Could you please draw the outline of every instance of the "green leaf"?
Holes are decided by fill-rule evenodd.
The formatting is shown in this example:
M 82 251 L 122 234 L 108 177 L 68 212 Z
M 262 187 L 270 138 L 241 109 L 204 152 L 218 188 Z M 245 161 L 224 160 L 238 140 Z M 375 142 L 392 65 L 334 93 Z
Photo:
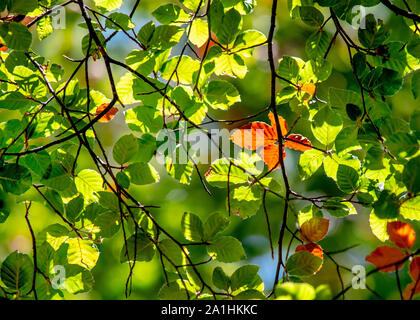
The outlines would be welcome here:
M 387 229 L 388 222 L 397 220 L 395 219 L 382 219 L 380 218 L 376 215 L 374 209 L 370 214 L 369 222 L 372 233 L 381 241 L 384 242 L 389 239 L 389 235 Z
M 51 188 L 55 189 L 59 191 L 70 190 L 76 187 L 69 174 L 64 170 L 62 163 L 53 162 L 50 169 L 46 173 L 42 178 L 41 182 L 45 185 Z
M 3 191 L 13 193 L 11 194 L 19 195 L 27 191 L 31 187 L 32 179 L 31 175 L 28 169 L 24 167 L 17 164 L 5 164 L 0 167 L 0 183 L 3 189 Z
M 340 115 L 343 121 L 344 125 L 350 125 L 354 126 L 355 122 L 361 117 L 362 113 L 362 100 L 360 95 L 354 91 L 335 88 L 329 88 L 329 101 L 332 110 L 337 111 Z
M 19 51 L 29 51 L 32 41 L 32 36 L 27 27 L 21 23 L 13 22 L 5 22 L 0 24 L 0 36 L 3 40 L 1 41 L 4 45 L 10 49 L 13 49 Z
M 234 51 L 238 52 L 240 50 L 245 50 L 248 48 L 250 48 L 263 45 L 267 42 L 267 40 L 266 36 L 262 33 L 258 31 L 254 30 L 246 30 L 238 35 L 235 41 L 234 46 Z
M 191 26 L 191 30 L 189 35 L 189 39 L 191 42 L 193 44 L 199 48 L 201 47 L 208 41 L 209 37 L 208 28 L 208 24 L 206 21 L 199 19 L 194 19 Z
M 243 291 L 233 297 L 233 300 L 265 300 L 266 298 L 266 296 L 261 292 L 255 289 L 251 289 Z
M 86 201 L 95 200 L 95 192 L 103 190 L 103 181 L 101 175 L 94 170 L 90 169 L 85 169 L 80 171 L 74 180 L 76 185 L 77 190 L 83 195 Z
M 127 110 L 125 113 L 125 118 L 127 125 L 131 130 L 146 133 L 152 132 L 156 133 L 163 128 L 163 121 L 162 112 L 155 109 L 155 108 L 148 106 L 140 106 L 135 108 Z
M 232 291 L 235 291 L 242 287 L 249 285 L 250 285 L 257 275 L 259 268 L 259 266 L 253 265 L 245 265 L 235 270 L 235 271 L 231 276 L 231 287 Z
M 307 40 L 305 49 L 307 54 L 310 59 L 316 60 L 320 58 L 323 58 L 324 56 L 327 51 L 331 39 L 330 35 L 326 32 L 322 30 L 320 31 L 315 31 Z
M 99 257 L 100 252 L 96 246 L 92 241 L 78 238 L 71 238 L 64 241 L 68 245 L 67 252 L 67 260 L 69 264 L 73 264 L 78 265 L 86 269 L 91 270 L 96 264 Z
M 314 274 L 318 271 L 322 264 L 322 259 L 308 252 L 304 251 L 300 251 L 290 256 L 286 263 L 286 268 L 291 275 L 302 277 L 300 276 L 309 276 Z
M 389 36 L 389 34 L 379 19 L 379 24 L 378 24 L 373 14 L 368 14 L 365 18 L 364 24 L 364 28 L 360 27 L 358 31 L 358 35 L 360 43 L 367 48 L 377 48 L 380 44 L 384 43 Z
M 403 181 L 406 186 L 408 191 L 412 194 L 418 194 L 420 191 L 420 156 L 410 159 L 407 164 L 404 166 L 403 177 L 402 176 Z
M 357 171 L 351 167 L 344 165 L 340 164 L 338 167 L 337 174 L 337 184 L 338 186 L 343 192 L 348 193 L 352 193 L 358 189 L 358 187 L 359 175 Z
M 205 100 L 211 108 L 218 109 L 227 110 L 231 106 L 236 103 L 241 101 L 241 99 L 238 90 L 230 83 L 226 81 L 220 80 L 214 80 L 209 82 L 205 89 Z
M 391 193 L 387 190 L 383 190 L 380 195 L 378 199 L 373 205 L 373 207 L 378 218 L 383 219 L 390 219 L 395 218 L 398 216 L 399 212 L 399 202 L 398 198 L 395 194 Z
M 420 196 L 417 196 L 417 197 L 409 199 L 401 203 L 400 208 L 400 213 L 404 218 L 412 220 L 420 220 Z
M 207 241 L 212 239 L 220 232 L 226 229 L 227 226 L 229 225 L 230 221 L 227 217 L 219 213 L 213 213 L 207 220 L 204 225 L 204 239 Z
M 225 188 L 227 187 L 227 180 L 231 184 L 242 184 L 247 182 L 249 177 L 244 171 L 233 165 L 230 165 L 230 161 L 226 158 L 222 158 L 214 161 L 205 176 L 207 181 L 216 187 Z
M 305 152 L 300 155 L 300 157 L 298 167 L 301 179 L 304 180 L 310 178 L 319 168 L 322 164 L 325 156 L 324 153 L 315 149 L 313 149 Z
M 158 173 L 155 168 L 151 165 L 146 163 L 137 162 L 130 165 L 125 169 L 125 173 L 127 173 L 130 179 L 131 183 L 138 185 L 152 184 L 158 182 L 160 178 Z
M 148 23 L 144 24 L 140 30 L 139 31 L 137 35 L 138 40 L 146 47 L 149 47 L 154 32 L 156 27 L 153 21 L 149 21 Z
M 82 194 L 79 194 L 78 196 L 70 200 L 66 205 L 66 215 L 69 220 L 69 221 L 74 222 L 78 220 L 79 216 L 82 211 L 84 207 L 84 198 Z
M 19 92 L 7 92 L 5 93 L 0 95 L 0 109 L 16 110 L 21 109 L 22 111 L 33 105 L 33 102 L 30 100 L 25 96 Z
M 215 286 L 220 289 L 226 291 L 228 291 L 230 287 L 230 279 L 225 273 L 221 267 L 216 267 L 213 271 L 212 277 L 212 281 Z
M 300 11 L 299 10 L 301 20 L 306 24 L 312 27 L 321 27 L 324 21 L 324 17 L 322 13 L 317 9 L 311 6 L 302 6 L 304 7 L 299 7 Z
M 342 128 L 343 124 L 341 118 L 327 106 L 319 110 L 315 115 L 312 122 L 312 131 L 314 135 L 323 145 L 327 146 L 334 142 L 336 137 Z
M 161 288 L 158 293 L 158 295 L 159 299 L 164 300 L 186 300 L 190 299 L 190 297 L 194 296 L 194 292 L 193 292 L 189 290 L 185 290 L 185 285 L 186 287 L 188 283 L 184 283 L 180 280 L 176 281 L 174 281 L 167 284 L 165 283 Z
M 184 213 L 184 214 L 181 221 L 181 226 L 183 233 L 184 237 L 188 240 L 192 241 L 196 241 L 198 242 L 203 241 L 204 236 L 203 225 L 201 219 L 197 215 L 190 213 Z
M 120 8 L 122 4 L 122 0 L 94 0 L 95 5 L 98 7 L 107 11 L 111 11 Z
M 411 88 L 414 99 L 418 99 L 420 96 L 420 70 L 418 70 L 413 73 L 413 74 L 411 82 Z
M 149 43 L 147 45 L 151 47 L 154 50 L 165 50 L 171 48 L 179 43 L 184 33 L 184 29 L 176 26 L 170 25 L 162 25 L 155 28 Z
M 165 269 L 172 272 L 177 271 L 173 265 L 178 266 L 184 265 L 188 263 L 186 259 L 184 254 L 179 247 L 173 240 L 169 239 L 164 239 L 159 242 L 159 246 L 162 252 L 162 257 L 164 264 Z M 184 249 L 187 254 L 188 250 Z
M 134 28 L 135 24 L 131 21 L 131 19 L 128 15 L 118 12 L 116 12 L 109 15 L 109 19 L 106 19 L 106 20 L 105 24 L 106 28 L 117 30 L 121 30 L 120 27 L 124 30 L 126 31 Z M 111 20 L 115 22 L 115 23 L 111 22 Z
M 228 263 L 231 262 L 235 262 L 246 258 L 245 252 L 240 241 L 230 236 L 223 236 L 211 241 L 211 245 L 207 246 L 207 251 L 210 256 L 219 261 Z
M 38 1 L 36 0 L 9 0 L 4 2 L 8 3 L 7 4 L 8 12 L 16 14 L 26 15 L 26 14 L 31 12 L 38 8 Z
M 218 25 L 216 31 L 215 29 L 216 36 L 220 43 L 224 45 L 228 46 L 234 42 L 240 30 L 239 29 L 242 19 L 240 13 L 233 8 L 224 14 L 220 25 Z
M 121 165 L 122 165 L 130 161 L 139 151 L 139 144 L 137 139 L 134 135 L 130 134 L 131 135 L 125 135 L 118 139 L 113 148 L 113 157 L 115 161 Z
M 161 74 L 161 77 L 166 80 L 170 79 L 184 85 L 192 84 L 194 80 L 194 73 L 198 71 L 200 67 L 200 62 L 190 57 L 186 56 L 178 57 L 180 56 L 175 56 L 167 61 L 163 66 Z
M 1 269 L 1 279 L 4 284 L 10 289 L 23 295 L 27 294 L 31 287 L 33 274 L 33 264 L 29 256 L 25 254 L 20 253 L 17 251 L 12 252 L 14 253 L 9 254 L 7 258 L 3 262 Z
M 62 214 L 64 214 L 64 204 L 60 195 L 58 192 L 52 189 L 48 188 L 43 194 L 48 201 L 51 206 Z
M 90 271 L 77 265 L 69 265 L 71 264 L 65 266 L 66 276 L 65 280 L 63 284 L 65 290 L 72 294 L 77 294 L 91 291 L 94 285 L 94 279 Z
M 176 21 L 187 21 L 189 17 L 179 6 L 172 4 L 167 4 L 157 8 L 157 9 L 152 12 L 153 17 L 159 22 L 163 24 L 170 24 Z
M 194 12 L 197 11 L 198 7 L 200 4 L 200 2 L 202 7 L 203 5 L 202 1 L 198 0 L 180 0 L 181 3 L 187 8 Z
M 327 176 L 331 178 L 336 181 L 337 181 L 337 173 L 339 165 L 345 165 L 350 167 L 354 169 L 358 172 L 360 171 L 361 165 L 360 161 L 356 158 L 348 154 L 338 156 L 337 154 L 333 154 L 332 156 L 328 156 L 324 158 L 324 170 Z
M 229 75 L 232 77 L 237 77 L 243 79 L 248 71 L 247 67 L 243 59 L 237 54 L 223 54 L 215 59 L 215 68 L 214 73 L 217 75 Z
M 123 188 L 129 188 L 130 184 L 130 180 L 128 176 L 123 172 L 118 172 L 116 175 L 116 179 L 118 184 Z
M 175 151 L 170 154 L 166 156 L 165 167 L 169 175 L 173 178 L 177 180 L 181 183 L 186 185 L 190 184 L 194 168 L 194 164 L 189 157 L 186 151 L 182 146 L 178 146 Z M 190 153 L 190 157 L 192 156 Z
M 8 197 L 6 193 L 4 193 L 0 192 L 0 224 L 4 223 L 7 219 L 9 217 L 10 211 L 8 201 Z
M 108 211 L 103 213 L 102 213 L 97 216 L 94 221 L 94 225 L 100 228 L 99 236 L 106 238 L 110 238 L 111 237 L 119 231 L 120 227 L 120 216 L 114 212 L 112 211 Z
M 337 217 L 345 217 L 349 215 L 357 214 L 357 212 L 353 205 L 349 202 L 341 202 L 342 199 L 337 197 L 333 197 L 333 198 L 328 199 L 328 201 L 324 203 L 323 208 L 324 209 L 328 211 L 330 215 Z
M 37 240 L 40 241 L 44 241 L 50 245 L 55 251 L 59 249 L 62 244 L 69 238 L 69 233 L 70 233 L 68 229 L 62 225 L 58 224 L 54 224 L 50 225 L 41 232 Z
M 301 227 L 303 223 L 315 217 L 323 217 L 322 211 L 317 207 L 314 205 L 310 205 L 301 209 L 298 214 L 298 223 L 300 227 Z
M 35 153 L 31 153 L 24 156 L 21 161 L 25 166 L 31 170 L 31 172 L 42 177 L 48 174 L 52 167 L 51 159 L 49 154 L 46 150 L 42 150 L 40 151 Z
M 260 188 L 256 186 L 243 186 L 234 189 L 231 196 L 230 204 L 232 212 L 237 215 L 244 219 L 248 218 L 256 214 L 261 205 L 262 197 L 262 192 Z
M 42 40 L 46 38 L 53 32 L 52 19 L 50 16 L 46 16 L 44 17 L 38 21 L 37 26 L 37 31 L 39 39 Z
M 298 84 L 300 70 L 305 66 L 305 62 L 301 59 L 296 57 L 284 56 L 283 57 L 283 58 L 279 60 L 279 64 L 277 72 L 278 72 L 279 76 L 288 80 L 295 84 Z M 285 80 L 280 80 L 280 83 L 284 85 L 289 85 L 289 83 L 284 81 Z
M 400 132 L 393 135 L 384 143 L 389 149 L 392 154 L 400 158 L 406 158 L 411 156 L 415 154 L 419 149 L 419 144 L 416 137 L 413 135 L 408 133 L 404 133 Z
M 142 233 L 137 233 L 137 239 L 135 235 L 130 236 L 127 240 L 127 247 L 125 244 L 121 250 L 120 257 L 120 262 L 123 263 L 129 261 L 134 261 L 134 257 L 136 261 L 150 261 L 153 259 L 155 252 L 155 248 L 154 243 L 150 241 L 148 237 Z
M 303 83 L 308 83 L 312 82 L 314 83 L 321 82 L 327 80 L 330 76 L 332 72 L 332 64 L 328 60 L 322 59 L 318 59 L 316 60 L 310 60 L 306 62 L 304 68 L 300 73 L 301 79 Z

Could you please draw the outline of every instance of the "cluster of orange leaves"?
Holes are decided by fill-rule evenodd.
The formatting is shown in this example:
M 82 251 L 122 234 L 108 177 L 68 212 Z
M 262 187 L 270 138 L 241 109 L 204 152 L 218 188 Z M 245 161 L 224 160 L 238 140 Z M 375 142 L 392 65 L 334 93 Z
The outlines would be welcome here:
M 274 116 L 272 112 L 268 114 L 271 124 L 271 126 L 263 122 L 253 122 L 245 125 L 238 129 L 232 134 L 231 139 L 234 143 L 243 148 L 257 151 L 267 165 L 269 170 L 273 170 L 280 167 L 278 137 L 282 137 L 284 141 L 283 146 L 286 147 L 303 152 L 312 149 L 311 142 L 306 138 L 297 134 L 288 134 L 288 126 L 286 120 L 282 117 L 278 115 L 278 119 L 280 126 L 281 134 L 278 135 Z M 284 147 L 283 150 L 283 158 L 285 158 L 286 154 Z
M 325 237 L 328 231 L 329 227 L 329 220 L 325 218 L 319 217 L 313 217 L 303 223 L 300 230 L 301 238 L 304 242 L 304 243 L 296 247 L 295 252 L 306 251 L 317 257 L 323 259 L 323 250 L 321 246 L 317 243 Z M 318 270 L 323 266 L 321 265 Z
M 107 122 L 111 120 L 116 114 L 119 111 L 118 108 L 114 107 L 112 107 L 109 111 L 104 114 L 98 121 L 101 122 Z M 96 108 L 96 116 L 103 112 L 108 106 L 110 104 L 104 103 Z
M 385 245 L 377 248 L 366 257 L 366 261 L 371 263 L 382 272 L 392 272 L 402 268 L 408 259 L 409 254 L 407 250 L 413 246 L 416 240 L 416 235 L 414 230 L 410 224 L 399 221 L 393 221 L 387 223 L 387 231 L 389 235 L 389 240 L 397 246 L 397 247 Z M 410 275 L 413 280 L 413 282 L 407 285 L 403 295 L 404 299 L 409 300 L 415 295 L 420 293 L 420 257 L 412 258 L 410 265 Z

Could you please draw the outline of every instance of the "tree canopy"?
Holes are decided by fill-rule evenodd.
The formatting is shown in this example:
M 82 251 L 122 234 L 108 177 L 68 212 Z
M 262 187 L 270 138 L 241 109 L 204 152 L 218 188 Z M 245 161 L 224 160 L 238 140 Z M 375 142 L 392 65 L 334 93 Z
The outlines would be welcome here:
M 165 0 L 2 0 L 0 6 L 0 297 L 8 299 L 283 299 L 312 300 L 337 299 L 418 299 L 420 291 L 420 247 L 415 235 L 420 231 L 420 1 L 416 0 Z

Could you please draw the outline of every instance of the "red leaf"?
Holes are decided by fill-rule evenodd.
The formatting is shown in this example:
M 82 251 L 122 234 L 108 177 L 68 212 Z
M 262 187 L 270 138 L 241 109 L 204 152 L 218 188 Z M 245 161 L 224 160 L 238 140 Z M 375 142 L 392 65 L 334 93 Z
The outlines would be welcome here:
M 388 246 L 382 246 L 377 248 L 370 254 L 366 256 L 366 260 L 374 265 L 382 272 L 389 272 L 394 271 L 397 263 L 405 258 L 407 255 L 397 248 Z M 404 262 L 398 264 L 397 269 L 403 268 Z
M 111 120 L 119 110 L 115 107 L 112 107 L 109 111 L 104 114 L 98 121 L 101 122 L 107 122 Z M 98 115 L 102 112 L 107 108 L 109 104 L 106 103 L 101 105 L 96 109 L 96 115 Z
M 416 295 L 420 293 L 420 281 L 416 282 L 409 283 L 406 287 L 404 291 L 403 296 L 404 300 L 410 300 Z M 416 285 L 416 287 L 414 290 L 414 286 Z
M 419 280 L 420 276 L 420 257 L 417 257 L 413 259 L 410 264 L 410 275 L 415 282 Z
M 295 252 L 304 251 L 306 251 L 319 258 L 323 259 L 323 251 L 320 245 L 313 243 L 307 243 L 309 244 L 299 245 L 297 246 L 295 250 Z
M 292 149 L 304 152 L 305 151 L 312 149 L 312 146 L 310 141 L 306 138 L 300 135 L 294 134 L 292 135 L 287 136 L 284 146 Z
M 232 134 L 231 139 L 233 142 L 241 147 L 253 150 L 255 150 L 263 146 L 267 146 L 276 142 L 277 138 L 275 132 L 272 127 L 267 124 L 263 122 L 252 122 L 238 129 Z
M 412 247 L 416 239 L 416 235 L 414 230 L 410 224 L 398 221 L 391 221 L 393 222 L 388 222 L 387 227 L 387 231 L 389 235 L 390 240 L 399 247 L 404 249 L 408 249 Z
M 262 158 L 267 165 L 269 170 L 276 169 L 280 167 L 279 158 L 279 146 L 274 144 L 271 144 L 259 150 L 259 153 Z M 286 154 L 284 148 L 283 151 L 283 159 L 285 158 Z
M 318 217 L 314 217 L 309 220 L 303 223 L 301 227 L 301 232 L 303 240 L 307 242 L 317 242 L 323 239 L 327 233 L 328 232 L 329 224 L 329 220 L 324 218 Z
M 301 91 L 302 91 L 310 95 L 311 96 L 313 96 L 315 94 L 316 90 L 316 85 L 312 83 L 307 83 L 309 84 L 303 84 L 305 85 L 301 86 Z
M 283 117 L 279 116 L 278 117 L 279 123 L 281 131 L 281 135 L 279 136 L 285 136 L 288 132 L 288 126 L 286 121 Z M 274 115 L 271 111 L 268 116 L 270 120 L 272 128 L 274 129 L 276 139 L 277 141 L 277 129 Z

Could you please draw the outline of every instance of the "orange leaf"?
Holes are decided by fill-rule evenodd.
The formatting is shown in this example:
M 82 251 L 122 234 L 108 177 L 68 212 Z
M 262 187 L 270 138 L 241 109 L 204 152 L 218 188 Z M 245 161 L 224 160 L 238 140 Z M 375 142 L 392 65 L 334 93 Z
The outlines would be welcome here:
M 281 131 L 281 136 L 283 136 L 287 134 L 288 132 L 288 126 L 286 121 L 283 117 L 279 116 L 278 117 L 279 123 Z M 272 128 L 274 129 L 275 135 L 277 139 L 276 121 L 275 123 L 275 120 L 274 115 L 271 111 L 268 116 L 270 120 Z
M 212 47 L 218 44 L 212 40 L 213 38 L 216 42 L 217 40 L 217 39 L 214 33 L 212 31 L 212 39 L 210 39 L 200 47 L 197 49 L 197 53 L 201 60 L 202 59 L 203 59 L 206 52 L 206 47 L 207 49 L 207 54 L 211 47 Z M 208 49 L 207 47 L 208 45 Z
M 415 282 L 418 281 L 420 281 L 420 257 L 417 257 L 413 259 L 410 264 L 410 275 Z
M 315 94 L 316 90 L 316 85 L 312 83 L 307 83 L 309 84 L 303 84 L 305 85 L 301 86 L 301 91 L 305 92 L 311 96 L 313 96 Z
M 410 300 L 416 295 L 420 293 L 420 281 L 418 281 L 417 284 L 414 282 L 408 284 L 405 289 L 403 295 L 404 300 Z M 414 287 L 416 284 L 416 288 L 414 290 Z
M 399 247 L 404 249 L 408 249 L 412 247 L 416 239 L 416 235 L 414 230 L 410 224 L 398 221 L 392 221 L 387 224 L 387 233 L 388 231 L 390 241 L 391 241 Z
M 329 220 L 324 218 L 318 217 L 314 217 L 309 220 L 303 223 L 301 227 L 301 231 L 302 235 L 304 241 L 309 242 L 317 242 L 323 239 L 327 233 L 328 232 L 329 224 Z
M 109 111 L 104 114 L 98 121 L 101 122 L 107 122 L 111 120 L 119 110 L 115 107 L 112 107 Z M 106 103 L 101 105 L 96 109 L 96 115 L 98 115 L 102 112 L 107 108 L 109 104 Z
M 381 272 L 388 272 L 395 271 L 395 267 L 397 263 L 406 257 L 406 254 L 397 248 L 388 246 L 383 246 L 376 248 L 370 255 L 366 256 L 366 260 L 376 266 L 375 267 L 379 268 Z M 397 269 L 403 268 L 404 262 L 398 264 Z
M 7 47 L 0 43 L 0 51 L 2 51 L 3 52 L 8 50 L 8 47 Z
M 276 142 L 277 138 L 275 132 L 272 127 L 267 124 L 263 122 L 252 122 L 238 129 L 232 134 L 231 139 L 234 143 L 244 148 L 255 150 L 263 146 L 265 147 Z
M 312 146 L 310 141 L 306 138 L 300 135 L 294 134 L 292 135 L 287 136 L 287 140 L 285 141 L 284 146 L 292 149 L 304 152 L 305 151 L 312 149 Z
M 295 252 L 302 251 L 306 251 L 317 257 L 323 259 L 323 251 L 320 245 L 312 243 L 307 243 L 309 244 L 299 245 L 297 246 L 295 250 Z
M 259 150 L 259 153 L 262 158 L 267 165 L 269 170 L 276 169 L 280 167 L 279 158 L 279 146 L 274 144 L 271 144 Z M 286 154 L 284 148 L 283 151 L 283 158 L 284 160 Z

